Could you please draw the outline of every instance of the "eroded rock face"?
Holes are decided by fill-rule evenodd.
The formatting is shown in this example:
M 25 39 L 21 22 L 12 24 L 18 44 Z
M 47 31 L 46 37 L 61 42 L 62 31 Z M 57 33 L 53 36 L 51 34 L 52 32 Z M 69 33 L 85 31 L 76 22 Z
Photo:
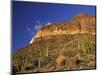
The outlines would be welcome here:
M 58 35 L 69 34 L 84 33 L 88 33 L 95 34 L 95 29 L 96 25 L 95 16 L 91 15 L 83 14 L 79 14 L 77 15 L 69 22 L 62 23 L 52 24 L 47 25 L 43 27 L 39 30 L 38 31 L 35 37 L 35 38 L 48 36 L 51 35 Z M 32 40 L 31 43 L 33 42 Z

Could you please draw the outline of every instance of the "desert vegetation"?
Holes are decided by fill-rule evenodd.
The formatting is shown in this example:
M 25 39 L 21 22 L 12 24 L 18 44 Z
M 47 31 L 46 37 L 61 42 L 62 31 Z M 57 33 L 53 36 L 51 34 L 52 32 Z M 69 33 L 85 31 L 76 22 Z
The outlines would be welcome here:
M 35 45 L 31 46 L 28 47 L 29 50 L 28 50 L 24 52 L 23 51 L 27 49 L 21 49 L 16 55 L 15 53 L 13 60 L 14 58 L 14 64 L 16 67 L 18 73 L 29 72 L 42 72 L 53 71 L 70 70 L 87 69 L 95 69 L 95 36 L 94 36 L 90 34 L 78 34 L 76 35 L 70 35 L 66 37 L 66 35 L 63 35 L 63 36 L 59 38 L 59 36 L 52 36 L 50 37 L 55 37 L 55 39 L 50 39 L 44 40 L 43 38 L 41 43 L 40 43 L 36 41 L 37 42 L 33 42 L 36 43 L 38 43 L 38 45 L 36 44 L 36 48 L 35 46 L 34 48 Z M 82 37 L 79 37 L 80 36 Z M 61 39 L 63 40 L 60 40 Z
M 94 32 L 95 34 L 95 30 L 92 30 L 89 32 L 88 33 L 84 31 L 84 33 L 81 33 L 82 29 L 87 30 L 87 31 L 94 28 L 95 26 L 95 21 L 91 22 L 89 15 L 89 22 L 83 23 L 86 22 L 82 20 L 82 23 L 78 23 L 80 22 L 79 20 L 81 19 L 77 19 L 77 21 L 71 23 L 71 22 L 66 24 L 65 22 L 63 25 L 63 23 L 55 25 L 45 26 L 38 31 L 42 31 L 40 32 L 46 31 L 48 33 L 48 36 L 40 36 L 39 35 L 41 34 L 37 32 L 38 33 L 36 34 L 40 37 L 35 38 L 33 42 L 24 48 L 19 49 L 15 54 L 14 53 L 12 59 L 13 69 L 13 73 L 20 73 L 37 72 L 45 72 L 58 71 L 75 70 L 91 69 L 95 69 L 96 67 L 96 36 L 94 34 L 90 34 Z M 56 28 L 59 29 L 63 29 L 61 30 L 65 31 L 69 29 L 69 33 L 69 34 L 51 35 L 49 35 L 49 32 L 46 30 L 50 30 L 53 34 L 52 30 L 55 30 Z M 74 30 L 76 31 L 76 29 L 78 29 L 77 33 L 73 34 L 70 33 L 70 32 Z M 83 17 L 85 15 L 81 15 L 83 19 L 84 18 L 86 18 L 86 15 Z M 82 24 L 83 25 L 86 24 L 83 28 Z M 80 18 L 80 16 L 79 14 L 78 18 Z M 89 26 L 87 26 L 88 24 Z M 87 29 L 88 28 L 90 29 Z

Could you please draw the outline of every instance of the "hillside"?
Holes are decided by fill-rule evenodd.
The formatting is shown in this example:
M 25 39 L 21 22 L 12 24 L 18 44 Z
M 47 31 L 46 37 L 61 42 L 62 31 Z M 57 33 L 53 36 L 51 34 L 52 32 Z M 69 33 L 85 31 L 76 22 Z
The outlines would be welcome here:
M 54 71 L 71 70 L 88 69 L 94 69 L 96 68 L 95 61 L 96 41 L 95 32 L 96 28 L 95 16 L 84 14 L 77 14 L 70 22 L 54 23 L 56 24 L 45 25 L 37 31 L 35 38 L 33 37 L 29 45 L 24 48 L 19 49 L 13 56 L 13 72 L 19 73 L 34 72 L 41 72 Z

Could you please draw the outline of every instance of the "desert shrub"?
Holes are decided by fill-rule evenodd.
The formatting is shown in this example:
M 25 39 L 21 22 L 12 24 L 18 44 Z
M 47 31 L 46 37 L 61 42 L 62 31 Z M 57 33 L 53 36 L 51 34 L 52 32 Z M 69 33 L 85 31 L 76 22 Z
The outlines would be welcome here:
M 76 55 L 77 53 L 77 51 L 75 50 L 67 50 L 65 53 L 66 56 L 72 57 Z
M 14 59 L 13 63 L 15 60 L 14 66 L 15 64 L 18 70 L 18 73 L 20 71 L 24 71 L 25 69 L 25 67 L 27 67 L 29 63 L 29 56 L 25 55 L 19 55 Z
M 78 47 L 79 51 L 83 53 L 83 54 L 87 54 L 91 52 L 95 49 L 95 42 L 93 38 L 89 36 L 89 34 L 85 35 L 83 35 L 82 34 L 81 39 L 78 43 Z

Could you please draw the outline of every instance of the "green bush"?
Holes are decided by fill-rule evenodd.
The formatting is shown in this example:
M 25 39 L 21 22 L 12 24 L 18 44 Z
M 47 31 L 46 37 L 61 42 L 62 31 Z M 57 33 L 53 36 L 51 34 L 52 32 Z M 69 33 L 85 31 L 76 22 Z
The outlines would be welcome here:
M 95 48 L 95 42 L 92 37 L 89 36 L 89 34 L 85 35 L 83 35 L 82 34 L 81 39 L 78 43 L 78 47 L 79 51 L 83 53 L 84 54 L 88 54 L 94 50 Z

